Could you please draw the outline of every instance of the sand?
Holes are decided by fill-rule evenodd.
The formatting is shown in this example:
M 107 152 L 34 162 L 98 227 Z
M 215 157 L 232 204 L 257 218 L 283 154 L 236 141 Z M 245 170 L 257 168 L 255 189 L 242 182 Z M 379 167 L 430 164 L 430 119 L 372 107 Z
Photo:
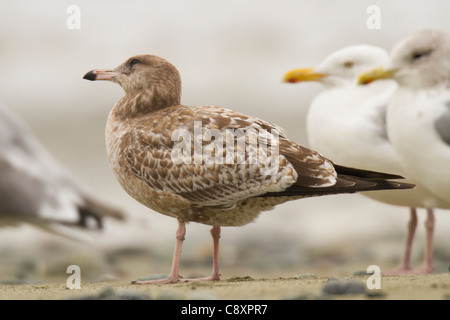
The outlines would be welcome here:
M 49 300 L 72 299 L 144 299 L 171 300 L 276 300 L 305 299 L 311 300 L 320 299 L 349 299 L 364 300 L 375 299 L 396 300 L 400 299 L 413 300 L 419 299 L 434 300 L 450 299 L 450 273 L 445 273 L 428 275 L 391 275 L 381 276 L 380 289 L 368 289 L 366 283 L 369 276 L 365 275 L 337 277 L 304 274 L 293 277 L 267 278 L 254 278 L 249 276 L 225 278 L 217 282 L 180 283 L 168 285 L 134 285 L 126 280 L 120 280 L 93 282 L 82 282 L 80 289 L 69 290 L 64 279 L 57 281 L 35 284 L 0 284 L 0 300 Z M 345 288 L 340 294 L 334 294 L 326 293 L 324 288 L 331 285 L 332 288 Z M 345 292 L 346 287 L 351 293 Z

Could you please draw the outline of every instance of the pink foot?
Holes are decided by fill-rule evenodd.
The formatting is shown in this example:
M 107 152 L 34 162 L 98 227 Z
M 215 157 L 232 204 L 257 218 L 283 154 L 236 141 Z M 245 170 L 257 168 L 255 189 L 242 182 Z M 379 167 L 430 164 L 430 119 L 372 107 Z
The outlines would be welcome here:
M 397 275 L 406 274 L 410 274 L 414 271 L 412 269 L 408 268 L 399 267 L 399 268 L 391 270 L 389 270 L 381 272 L 383 275 Z
M 145 280 L 140 280 L 132 281 L 132 284 L 142 285 L 153 284 L 171 284 L 181 282 L 188 282 L 209 281 L 219 281 L 220 279 L 220 274 L 216 275 L 217 274 L 214 274 L 208 277 L 198 278 L 184 279 L 180 276 L 177 278 L 173 277 L 169 277 L 165 279 Z

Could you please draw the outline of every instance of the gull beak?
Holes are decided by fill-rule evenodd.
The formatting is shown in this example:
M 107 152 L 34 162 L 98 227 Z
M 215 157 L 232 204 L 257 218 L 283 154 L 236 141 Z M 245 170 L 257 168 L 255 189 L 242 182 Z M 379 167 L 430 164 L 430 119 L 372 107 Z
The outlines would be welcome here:
M 283 82 L 295 83 L 299 82 L 310 81 L 319 81 L 323 78 L 327 76 L 327 74 L 319 73 L 314 72 L 314 68 L 308 68 L 304 69 L 295 69 L 290 71 L 285 74 L 283 78 Z
M 398 69 L 385 69 L 381 67 L 374 69 L 361 74 L 358 80 L 358 84 L 360 85 L 364 85 L 369 84 L 374 81 L 376 80 L 383 79 L 393 79 Z
M 97 80 L 112 80 L 116 78 L 116 76 L 120 74 L 121 73 L 112 70 L 102 69 L 97 69 L 87 72 L 83 77 L 83 79 L 94 81 Z

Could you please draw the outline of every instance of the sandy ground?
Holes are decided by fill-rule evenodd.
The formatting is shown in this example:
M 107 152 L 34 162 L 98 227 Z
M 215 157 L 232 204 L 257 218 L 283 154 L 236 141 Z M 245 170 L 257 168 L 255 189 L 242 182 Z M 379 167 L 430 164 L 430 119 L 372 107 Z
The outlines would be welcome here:
M 173 241 L 159 241 L 151 236 L 127 244 L 124 237 L 118 237 L 115 231 L 94 237 L 94 243 L 81 243 L 45 233 L 25 227 L 21 229 L 2 230 L 6 240 L 14 238 L 15 242 L 0 241 L 0 300 L 130 299 L 174 300 L 236 300 L 345 299 L 368 300 L 376 299 L 389 300 L 405 299 L 450 300 L 450 287 L 449 256 L 447 246 L 443 242 L 434 247 L 435 273 L 430 275 L 382 275 L 380 279 L 380 289 L 369 289 L 367 285 L 368 275 L 361 275 L 361 271 L 374 264 L 379 265 L 382 272 L 394 269 L 399 263 L 403 247 L 403 234 L 394 233 L 390 236 L 373 238 L 360 236 L 326 245 L 318 245 L 273 235 L 267 230 L 264 237 L 238 237 L 246 234 L 244 228 L 237 230 L 225 229 L 221 249 L 221 265 L 222 280 L 218 282 L 179 283 L 170 285 L 154 285 L 140 286 L 131 284 L 132 280 L 169 271 L 173 249 Z M 208 227 L 200 226 L 198 231 L 193 225 L 189 227 L 192 236 L 185 240 L 179 273 L 186 278 L 209 276 L 211 270 L 212 247 L 207 234 Z M 71 275 L 66 270 L 69 265 L 79 265 L 81 272 L 81 288 L 72 290 L 67 289 L 67 280 Z M 423 240 L 419 237 L 413 251 L 412 267 L 416 269 L 420 267 L 423 256 Z M 204 233 L 206 238 L 197 240 L 194 235 Z M 113 245 L 115 237 L 119 243 Z
M 247 276 L 252 272 L 248 270 L 239 277 L 222 277 L 222 281 L 214 282 L 200 282 L 180 283 L 168 285 L 133 285 L 130 280 L 115 280 L 92 282 L 82 281 L 80 289 L 68 290 L 66 283 L 66 278 L 54 279 L 50 281 L 42 281 L 30 284 L 22 284 L 6 283 L 0 285 L 0 300 L 50 300 L 73 299 L 118 299 L 193 300 L 277 300 L 306 299 L 310 300 L 323 299 L 346 299 L 366 300 L 370 299 L 401 300 L 450 300 L 450 273 L 444 273 L 428 275 L 381 275 L 380 289 L 369 289 L 367 285 L 368 275 L 334 276 L 308 274 L 308 273 L 289 276 L 289 271 L 284 272 L 282 277 L 273 278 L 261 276 L 257 273 L 252 276 Z

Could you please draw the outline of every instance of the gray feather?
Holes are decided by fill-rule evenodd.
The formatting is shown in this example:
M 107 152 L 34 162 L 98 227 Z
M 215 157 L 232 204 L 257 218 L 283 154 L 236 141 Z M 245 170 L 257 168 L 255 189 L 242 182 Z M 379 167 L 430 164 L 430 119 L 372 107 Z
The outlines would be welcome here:
M 435 129 L 441 138 L 446 144 L 450 145 L 450 101 L 449 101 L 447 102 L 446 103 L 446 111 L 434 122 Z
M 374 121 L 379 129 L 378 134 L 378 136 L 385 140 L 389 141 L 387 131 L 387 123 L 386 119 L 387 115 L 387 104 L 377 108 L 377 112 L 376 117 Z

